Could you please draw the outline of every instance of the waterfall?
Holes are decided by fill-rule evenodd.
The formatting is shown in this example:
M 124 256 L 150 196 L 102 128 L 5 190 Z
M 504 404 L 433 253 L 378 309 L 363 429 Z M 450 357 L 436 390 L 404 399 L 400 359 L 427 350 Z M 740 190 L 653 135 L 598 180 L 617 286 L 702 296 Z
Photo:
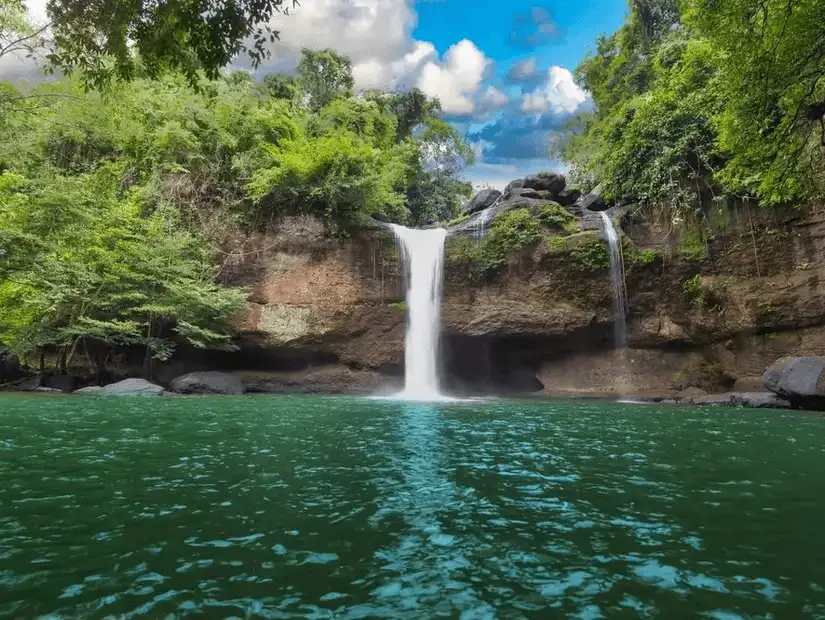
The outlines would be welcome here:
M 440 400 L 438 372 L 438 351 L 442 294 L 443 261 L 446 230 L 442 228 L 417 230 L 393 224 L 391 226 L 399 246 L 401 257 L 407 273 L 407 324 L 405 338 L 405 387 L 399 398 L 411 400 Z
M 614 337 L 614 345 L 616 349 L 624 349 L 627 345 L 626 294 L 622 269 L 622 263 L 620 249 L 620 240 L 616 230 L 609 216 L 605 211 L 598 212 L 601 217 L 605 234 L 609 248 L 609 259 L 613 291 Z

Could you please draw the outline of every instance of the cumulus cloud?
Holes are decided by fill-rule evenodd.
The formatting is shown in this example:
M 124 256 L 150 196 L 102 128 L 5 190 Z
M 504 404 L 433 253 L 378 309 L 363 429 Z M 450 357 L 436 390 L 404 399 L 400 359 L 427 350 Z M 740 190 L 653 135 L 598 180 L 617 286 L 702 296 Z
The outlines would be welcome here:
M 451 46 L 441 58 L 431 42 L 415 40 L 412 35 L 418 16 L 407 0 L 313 0 L 302 5 L 288 17 L 277 16 L 272 26 L 281 31 L 280 41 L 275 42 L 272 55 L 258 70 L 259 74 L 292 70 L 296 65 L 303 47 L 317 49 L 330 47 L 350 58 L 353 64 L 353 74 L 357 89 L 373 88 L 402 89 L 417 87 L 429 95 L 439 98 L 446 114 L 471 115 L 475 110 L 483 81 L 492 63 L 473 42 L 465 39 Z M 239 58 L 239 67 L 245 61 Z
M 588 94 L 576 84 L 570 71 L 562 67 L 554 66 L 549 69 L 546 82 L 540 87 L 533 91 L 523 94 L 521 101 L 521 108 L 522 112 L 539 114 L 548 111 L 559 113 L 571 113 L 588 100 Z
M 443 62 L 439 62 L 435 59 L 426 62 L 422 67 L 416 83 L 419 88 L 428 95 L 439 99 L 446 114 L 465 115 L 473 114 L 476 107 L 475 98 L 491 64 L 490 60 L 470 41 L 465 39 L 447 49 Z

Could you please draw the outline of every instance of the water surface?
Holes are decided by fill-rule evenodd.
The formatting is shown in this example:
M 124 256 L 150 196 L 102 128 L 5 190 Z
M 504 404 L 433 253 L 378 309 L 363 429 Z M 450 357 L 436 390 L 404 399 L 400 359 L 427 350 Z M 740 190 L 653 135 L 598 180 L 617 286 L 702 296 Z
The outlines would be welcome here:
M 825 618 L 825 538 L 820 531 L 825 507 L 825 418 L 805 414 L 584 402 L 508 401 L 430 405 L 331 397 L 164 398 L 27 397 L 5 395 L 0 404 L 0 617 L 45 617 L 384 618 L 605 618 Z

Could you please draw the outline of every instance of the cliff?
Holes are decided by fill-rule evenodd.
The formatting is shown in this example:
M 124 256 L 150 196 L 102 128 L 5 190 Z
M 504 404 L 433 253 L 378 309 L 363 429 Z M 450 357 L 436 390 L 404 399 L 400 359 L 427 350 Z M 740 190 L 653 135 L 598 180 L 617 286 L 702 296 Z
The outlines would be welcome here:
M 466 393 L 666 393 L 695 385 L 709 391 L 725 390 L 738 380 L 756 380 L 777 357 L 820 353 L 825 345 L 825 261 L 825 213 L 764 211 L 746 203 L 715 210 L 708 218 L 713 237 L 701 244 L 671 230 L 667 224 L 642 217 L 634 206 L 609 210 L 622 229 L 629 313 L 629 350 L 613 351 L 611 286 L 606 264 L 576 249 L 598 233 L 591 213 L 569 206 L 579 233 L 563 236 L 548 235 L 508 254 L 505 265 L 480 271 L 465 257 L 471 229 L 461 223 L 448 241 L 443 313 L 443 374 L 450 390 Z M 242 335 L 240 353 L 186 357 L 164 370 L 164 376 L 205 367 L 237 370 L 253 388 L 263 391 L 372 391 L 397 388 L 403 375 L 404 283 L 396 249 L 388 230 L 370 230 L 346 240 L 325 237 L 321 224 L 307 217 L 282 220 L 275 234 L 245 238 L 230 255 L 225 271 L 226 282 L 250 288 L 247 310 L 235 320 Z M 512 208 L 531 207 L 524 199 Z

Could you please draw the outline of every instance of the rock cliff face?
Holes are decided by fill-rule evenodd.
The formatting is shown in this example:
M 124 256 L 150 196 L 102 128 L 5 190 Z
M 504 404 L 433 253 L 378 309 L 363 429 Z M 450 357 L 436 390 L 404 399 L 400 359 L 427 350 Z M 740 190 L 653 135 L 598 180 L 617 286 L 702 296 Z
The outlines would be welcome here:
M 612 349 L 612 315 L 610 281 L 607 270 L 583 270 L 573 255 L 558 252 L 547 239 L 511 253 L 507 265 L 480 276 L 448 254 L 443 311 L 443 374 L 451 390 L 466 393 L 505 392 L 559 394 L 664 393 L 693 386 L 722 391 L 738 380 L 759 376 L 779 356 L 822 355 L 825 343 L 825 214 L 818 211 L 770 213 L 745 205 L 726 208 L 703 257 L 663 226 L 634 215 L 634 208 L 610 210 L 625 234 L 625 275 L 629 307 L 629 350 L 620 353 Z M 367 231 L 348 241 L 326 238 L 319 223 L 301 218 L 282 222 L 277 234 L 247 239 L 227 263 L 227 280 L 250 288 L 248 308 L 236 321 L 242 335 L 242 350 L 236 354 L 180 361 L 169 374 L 215 367 L 240 371 L 252 390 L 360 392 L 396 389 L 403 373 L 404 278 L 390 233 L 383 230 Z M 592 217 L 577 220 L 579 228 L 593 228 Z

